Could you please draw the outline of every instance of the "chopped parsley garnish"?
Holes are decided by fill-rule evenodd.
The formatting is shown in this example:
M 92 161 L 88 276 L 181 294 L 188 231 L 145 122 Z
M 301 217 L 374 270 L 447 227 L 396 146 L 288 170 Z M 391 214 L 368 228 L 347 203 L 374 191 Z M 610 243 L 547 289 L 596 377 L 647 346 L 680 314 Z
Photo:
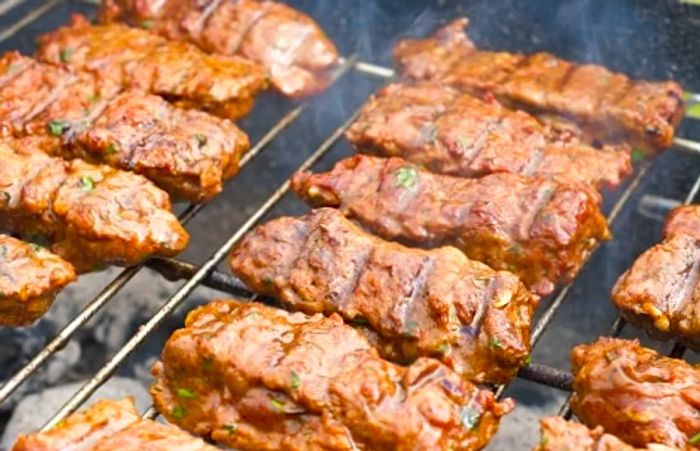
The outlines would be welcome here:
M 95 103 L 99 101 L 101 99 L 100 94 L 96 93 L 94 93 L 88 96 L 88 101 L 91 103 Z
M 631 157 L 634 162 L 638 162 L 643 160 L 645 159 L 645 155 L 643 151 L 638 149 L 634 149 L 631 154 Z
M 399 168 L 396 172 L 396 183 L 400 186 L 404 188 L 410 189 L 414 187 L 417 183 L 418 179 L 418 173 L 416 169 L 410 166 L 406 166 Z
M 364 326 L 370 325 L 367 319 L 361 316 L 357 316 L 353 318 L 352 317 L 351 323 L 355 325 Z
M 232 435 L 236 433 L 238 426 L 235 424 L 225 424 L 221 427 L 226 431 L 227 431 L 229 435 Z
M 541 436 L 540 445 L 544 447 L 545 446 L 548 444 L 548 437 L 544 434 Z
M 284 412 L 285 408 L 285 402 L 271 397 L 270 401 L 270 405 L 271 404 L 273 408 L 279 411 Z
M 449 343 L 442 343 L 436 347 L 436 352 L 440 354 L 444 354 L 448 351 L 450 347 Z
M 182 398 L 188 399 L 192 399 L 196 398 L 196 394 L 195 392 L 185 388 L 178 388 L 177 391 L 178 396 Z
M 184 418 L 186 414 L 185 410 L 184 408 L 180 406 L 176 406 L 172 411 L 171 413 L 172 417 L 179 420 Z
M 503 349 L 504 347 L 502 343 L 499 339 L 495 337 L 491 337 L 488 342 L 488 344 L 489 348 L 494 349 Z
M 697 433 L 688 440 L 688 443 L 692 445 L 696 445 L 696 444 L 700 443 L 700 433 Z
M 61 62 L 63 63 L 67 63 L 70 61 L 74 51 L 71 47 L 67 47 L 65 48 L 60 50 L 59 57 Z
M 202 147 L 207 144 L 208 140 L 205 134 L 198 133 L 194 135 L 196 140 L 197 140 L 199 147 Z
M 141 29 L 142 28 L 147 30 L 152 28 L 153 26 L 153 21 L 149 20 L 144 20 L 140 22 Z
M 525 366 L 529 366 L 531 363 L 531 355 L 527 355 L 523 360 L 523 365 Z
M 93 190 L 95 185 L 95 181 L 94 180 L 91 176 L 87 175 L 86 176 L 82 176 L 80 180 L 82 189 L 89 192 Z
M 478 425 L 480 418 L 480 413 L 469 406 L 464 406 L 460 411 L 460 418 L 463 426 L 470 430 L 474 429 Z
M 301 384 L 301 381 L 299 376 L 293 369 L 291 372 L 291 388 L 295 390 L 299 388 Z
M 69 128 L 69 124 L 65 121 L 57 120 L 53 120 L 48 123 L 48 128 L 51 134 L 55 136 L 60 136 Z
M 105 149 L 104 153 L 108 155 L 113 154 L 117 152 L 117 148 L 115 144 L 114 143 L 110 143 Z
M 471 142 L 465 137 L 459 137 L 458 140 L 459 145 L 462 151 L 466 151 L 471 146 Z

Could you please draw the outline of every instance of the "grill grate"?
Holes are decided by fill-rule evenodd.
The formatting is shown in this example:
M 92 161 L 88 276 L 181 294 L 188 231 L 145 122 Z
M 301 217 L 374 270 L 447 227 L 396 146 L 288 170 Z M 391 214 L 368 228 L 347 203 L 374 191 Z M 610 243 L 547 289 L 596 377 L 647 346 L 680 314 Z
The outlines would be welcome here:
M 226 257 L 233 246 L 284 198 L 291 184 L 286 179 L 201 266 L 175 259 L 156 258 L 138 266 L 124 269 L 94 298 L 38 353 L 24 366 L 0 387 L 0 404 L 4 402 L 50 358 L 64 347 L 73 336 L 96 314 L 140 271 L 145 267 L 155 270 L 168 280 L 185 282 L 137 332 L 88 382 L 84 384 L 42 428 L 47 429 L 80 407 L 85 400 L 107 381 L 118 368 L 183 301 L 200 285 L 208 287 L 240 297 L 252 299 L 257 298 L 237 278 L 216 270 L 216 266 Z M 571 391 L 572 375 L 567 371 L 536 363 L 532 363 L 517 374 L 519 378 L 564 391 Z M 242 168 L 270 145 L 280 134 L 297 120 L 310 104 L 305 102 L 292 107 L 257 143 L 241 160 Z M 343 60 L 333 77 L 333 83 L 353 71 L 364 76 L 390 80 L 395 76 L 393 69 L 358 60 L 354 55 Z M 532 343 L 533 349 L 571 292 L 573 282 L 558 290 L 552 299 L 548 301 L 532 331 Z M 48 0 L 28 12 L 0 33 L 0 43 L 11 38 L 66 0 Z M 351 114 L 342 125 L 334 130 L 296 170 L 310 169 L 333 148 L 358 115 L 359 109 Z M 608 223 L 612 226 L 649 171 L 653 162 L 647 161 L 638 165 L 635 175 L 622 192 L 607 217 Z M 672 151 L 690 152 L 700 156 L 700 142 L 676 137 Z M 190 204 L 178 217 L 185 224 L 202 211 L 206 204 Z M 0 18 L 6 15 L 27 0 L 8 0 L 0 4 Z M 624 320 L 618 316 L 608 332 L 607 336 L 619 336 L 626 325 Z M 683 202 L 691 203 L 700 189 L 699 174 Z M 676 343 L 668 355 L 679 358 L 683 357 L 686 348 Z M 558 414 L 568 418 L 571 414 L 568 398 Z M 503 395 L 508 385 L 494 387 L 499 398 Z M 143 416 L 153 418 L 158 415 L 152 406 Z M 78 0 L 83 3 L 96 4 L 99 0 Z M 699 94 L 688 94 L 692 100 L 700 99 Z M 269 299 L 261 299 L 266 302 L 275 303 Z

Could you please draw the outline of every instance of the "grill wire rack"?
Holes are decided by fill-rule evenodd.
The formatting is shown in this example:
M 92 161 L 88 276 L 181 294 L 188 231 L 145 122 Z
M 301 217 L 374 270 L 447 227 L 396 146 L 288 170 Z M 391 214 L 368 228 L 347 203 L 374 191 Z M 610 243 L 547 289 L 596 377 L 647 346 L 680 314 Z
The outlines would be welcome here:
M 112 280 L 32 358 L 0 387 L 0 405 L 4 402 L 70 341 L 78 331 L 120 292 L 127 283 L 146 267 L 156 271 L 168 280 L 183 283 L 116 353 L 47 421 L 41 430 L 46 430 L 77 409 L 103 384 L 111 377 L 125 361 L 198 286 L 208 287 L 242 299 L 253 299 L 274 304 L 273 300 L 261 298 L 250 292 L 240 280 L 217 269 L 235 244 L 281 202 L 290 189 L 290 181 L 286 178 L 254 211 L 201 265 L 170 258 L 154 258 L 140 265 L 124 269 Z M 314 100 L 289 105 L 289 109 L 253 146 L 240 162 L 242 169 L 261 153 L 290 126 L 295 123 Z M 571 392 L 572 374 L 565 370 L 533 362 L 519 372 L 518 378 L 566 392 Z M 560 308 L 570 296 L 575 280 L 540 302 L 539 317 L 533 327 L 531 337 L 533 351 Z M 357 54 L 343 58 L 333 77 L 333 84 L 352 73 L 375 79 L 384 84 L 392 80 L 395 76 L 393 69 L 358 60 Z M 636 164 L 634 176 L 622 186 L 607 215 L 609 226 L 614 230 L 622 210 L 641 185 L 654 162 L 644 161 Z M 21 33 L 45 14 L 68 0 L 46 0 L 0 31 L 0 44 Z M 329 153 L 358 115 L 360 109 L 356 109 L 318 145 L 296 170 L 310 169 Z M 673 147 L 668 152 L 690 153 L 700 163 L 700 142 L 676 137 Z M 206 204 L 189 204 L 178 217 L 184 225 L 205 209 Z M 676 203 L 690 204 L 700 190 L 700 173 L 698 173 L 684 198 Z M 6 0 L 0 4 L 0 20 L 12 9 L 22 5 L 28 0 Z M 617 338 L 626 326 L 625 320 L 618 316 L 605 335 Z M 668 354 L 676 358 L 682 358 L 687 350 L 677 342 Z M 568 398 L 559 411 L 559 415 L 569 418 L 572 414 Z M 508 385 L 493 387 L 498 397 L 503 397 Z M 144 417 L 156 418 L 157 412 L 151 407 L 144 413 Z M 700 95 L 689 93 L 690 102 L 700 102 Z M 99 0 L 77 0 L 82 3 L 95 5 Z M 587 263 L 599 249 L 599 246 L 590 254 Z

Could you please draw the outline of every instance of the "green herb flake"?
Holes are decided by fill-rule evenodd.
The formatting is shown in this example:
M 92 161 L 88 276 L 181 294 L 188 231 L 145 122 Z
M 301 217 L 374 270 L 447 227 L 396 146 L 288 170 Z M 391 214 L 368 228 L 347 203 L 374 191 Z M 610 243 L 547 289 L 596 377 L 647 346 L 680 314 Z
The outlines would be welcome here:
M 48 123 L 48 128 L 51 134 L 55 136 L 60 136 L 69 128 L 69 124 L 65 121 L 57 120 L 53 120 Z
M 206 371 L 208 371 L 212 369 L 214 365 L 214 362 L 212 358 L 210 357 L 205 357 L 202 362 L 202 368 Z
M 525 366 L 529 366 L 531 363 L 531 355 L 527 355 L 523 360 L 523 365 Z
M 95 182 L 94 180 L 91 176 L 87 175 L 86 176 L 82 176 L 80 180 L 82 189 L 88 192 L 92 191 L 95 186 Z
M 117 149 L 116 144 L 112 143 L 110 143 L 105 149 L 104 153 L 107 155 L 109 155 L 113 154 L 117 152 Z
M 436 347 L 436 352 L 440 354 L 445 354 L 450 348 L 450 344 L 448 343 L 442 343 Z
M 71 47 L 67 47 L 65 48 L 60 50 L 59 56 L 60 60 L 62 63 L 66 63 L 70 62 L 71 59 L 74 51 Z
M 499 349 L 504 349 L 504 347 L 502 343 L 499 339 L 495 337 L 491 337 L 488 342 L 488 346 L 489 348 L 498 350 Z
M 543 434 L 542 435 L 540 441 L 540 445 L 543 447 L 547 446 L 549 441 L 547 436 Z
M 459 136 L 458 141 L 460 148 L 463 152 L 467 150 L 471 147 L 472 142 L 468 139 L 465 137 L 460 137 Z
M 698 433 L 696 434 L 690 438 L 689 437 L 688 443 L 692 445 L 696 445 L 696 444 L 700 443 L 700 433 Z
M 176 406 L 172 411 L 171 413 L 172 417 L 178 420 L 180 420 L 184 418 L 186 414 L 185 409 L 181 406 Z
M 196 398 L 196 394 L 195 392 L 185 388 L 178 388 L 177 391 L 177 395 L 182 398 L 187 399 L 192 399 Z
M 400 168 L 395 172 L 396 176 L 396 184 L 404 188 L 409 189 L 413 188 L 417 184 L 418 180 L 418 173 L 416 169 L 410 166 L 405 166 Z
M 144 20 L 140 22 L 140 27 L 147 30 L 151 29 L 153 26 L 153 21 L 149 20 Z
M 301 384 L 301 380 L 298 374 L 293 370 L 291 372 L 291 388 L 295 390 L 299 388 Z
M 474 409 L 468 406 L 464 406 L 460 411 L 460 418 L 463 426 L 470 430 L 474 429 L 478 425 L 480 418 L 480 413 Z
M 285 410 L 285 402 L 277 399 L 275 398 L 270 398 L 270 403 L 274 409 L 284 413 Z
M 404 335 L 411 337 L 412 337 L 416 336 L 418 329 L 418 323 L 415 321 L 408 321 L 406 324 L 405 330 L 404 331 Z
M 645 155 L 643 151 L 638 149 L 634 149 L 631 154 L 632 161 L 637 162 L 642 161 L 645 159 Z
M 90 95 L 89 95 L 87 99 L 92 105 L 102 99 L 99 93 L 94 93 Z
M 208 140 L 207 136 L 203 134 L 199 133 L 198 133 L 194 135 L 194 136 L 200 148 L 207 144 Z
M 29 245 L 34 252 L 40 252 L 43 248 L 41 245 L 33 242 L 29 243 Z
M 227 431 L 229 435 L 234 435 L 237 431 L 238 426 L 235 424 L 225 424 L 221 427 L 226 431 Z

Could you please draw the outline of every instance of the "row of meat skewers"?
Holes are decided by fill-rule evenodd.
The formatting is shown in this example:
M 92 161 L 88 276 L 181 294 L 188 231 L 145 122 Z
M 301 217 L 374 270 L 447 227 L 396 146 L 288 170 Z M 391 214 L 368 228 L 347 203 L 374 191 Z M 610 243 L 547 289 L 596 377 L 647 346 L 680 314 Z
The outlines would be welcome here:
M 473 384 L 506 384 L 530 359 L 530 324 L 539 299 L 576 274 L 593 248 L 611 236 L 599 208 L 602 187 L 613 188 L 632 171 L 630 144 L 651 156 L 669 146 L 684 109 L 678 84 L 635 81 L 597 66 L 577 65 L 543 54 L 529 56 L 479 51 L 468 39 L 461 19 L 426 39 L 401 41 L 394 54 L 405 81 L 385 88 L 372 98 L 346 136 L 362 154 L 343 160 L 325 174 L 296 173 L 291 189 L 319 209 L 299 218 L 279 218 L 257 228 L 234 247 L 230 268 L 252 291 L 273 297 L 292 313 L 254 303 L 217 301 L 191 312 L 184 327 L 172 336 L 154 370 L 152 393 L 157 410 L 171 422 L 192 433 L 238 449 L 481 449 L 514 405 Z M 36 319 L 49 306 L 53 294 L 81 272 L 107 264 L 134 264 L 152 256 L 173 255 L 185 248 L 188 237 L 171 212 L 167 192 L 176 199 L 208 200 L 236 170 L 239 157 L 248 147 L 247 137 L 229 120 L 245 114 L 269 77 L 278 91 L 295 96 L 321 90 L 338 54 L 313 21 L 278 3 L 250 1 L 216 2 L 108 0 L 103 3 L 102 20 L 126 20 L 145 29 L 116 24 L 92 25 L 81 19 L 40 39 L 37 59 L 7 54 L 0 97 L 14 99 L 5 125 L 9 137 L 0 149 L 15 166 L 0 176 L 0 185 L 11 187 L 0 209 L 0 225 L 14 232 L 47 236 L 53 252 L 6 237 L 4 244 L 23 264 L 7 265 L 14 275 L 0 279 L 19 282 L 0 303 L 0 323 L 19 325 Z M 700 443 L 700 418 L 692 389 L 698 372 L 683 361 L 664 358 L 632 342 L 602 339 L 574 350 L 574 411 L 591 429 L 557 420 L 546 420 L 541 450 L 564 449 L 556 444 L 579 436 L 582 450 L 623 440 L 636 447 L 659 443 L 681 449 Z M 698 261 L 692 222 L 700 213 L 691 206 L 674 214 L 662 251 L 651 249 L 616 286 L 615 301 L 634 322 L 693 345 L 692 304 Z M 62 449 L 81 442 L 90 450 L 151 444 L 156 449 L 210 449 L 209 445 L 166 426 L 138 418 L 130 402 L 103 402 L 44 433 L 21 437 L 14 449 Z M 666 248 L 683 252 L 694 271 L 674 271 L 665 264 Z M 656 382 L 666 404 L 647 401 L 639 386 Z M 29 265 L 52 277 L 39 291 L 26 275 Z M 666 302 L 677 286 L 684 286 L 682 302 Z M 664 271 L 663 286 L 649 267 L 655 263 Z M 256 62 L 218 54 L 242 54 Z M 672 420 L 657 422 L 661 411 Z M 180 41 L 191 41 L 212 55 Z

